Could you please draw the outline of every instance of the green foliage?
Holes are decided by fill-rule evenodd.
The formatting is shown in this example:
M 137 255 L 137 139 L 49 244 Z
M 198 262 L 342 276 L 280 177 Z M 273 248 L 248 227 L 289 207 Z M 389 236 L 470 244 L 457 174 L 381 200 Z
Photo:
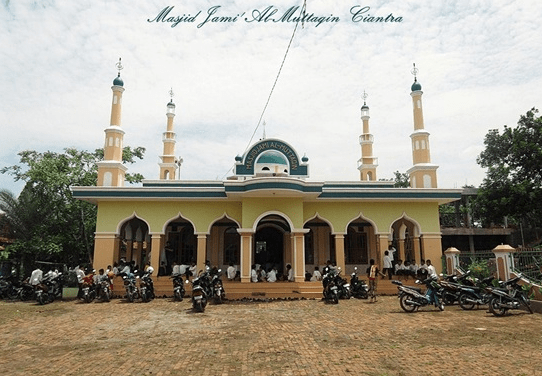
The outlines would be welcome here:
M 70 186 L 96 186 L 97 176 L 97 162 L 103 159 L 103 150 L 98 149 L 94 153 L 65 148 L 64 153 L 27 151 L 19 152 L 20 164 L 1 168 L 0 172 L 12 175 L 15 181 L 21 180 L 26 183 L 18 198 L 6 190 L 0 192 L 0 209 L 6 213 L 3 218 L 16 242 L 6 248 L 10 257 L 19 259 L 26 265 L 32 260 L 52 261 L 74 265 L 84 260 L 92 262 L 93 236 L 96 224 L 96 207 L 89 203 L 74 199 L 70 190 Z M 125 147 L 123 155 L 125 163 L 134 163 L 136 158 L 142 159 L 145 149 Z M 139 174 L 126 175 L 129 182 L 139 182 L 144 178 Z
M 487 260 L 477 260 L 473 258 L 471 258 L 471 262 L 468 268 L 471 272 L 472 276 L 481 280 L 491 275 L 491 272 Z
M 406 173 L 402 173 L 398 171 L 394 171 L 395 178 L 395 182 L 394 187 L 397 188 L 408 188 L 410 185 L 409 179 L 409 175 Z
M 536 116 L 538 110 L 534 108 L 520 117 L 517 127 L 513 128 L 505 126 L 502 134 L 496 129 L 490 130 L 484 139 L 485 149 L 479 156 L 477 161 L 480 166 L 487 169 L 487 174 L 479 190 L 477 202 L 483 215 L 487 220 L 500 223 L 503 217 L 508 216 L 513 224 L 526 220 L 536 227 L 542 224 L 542 118 Z

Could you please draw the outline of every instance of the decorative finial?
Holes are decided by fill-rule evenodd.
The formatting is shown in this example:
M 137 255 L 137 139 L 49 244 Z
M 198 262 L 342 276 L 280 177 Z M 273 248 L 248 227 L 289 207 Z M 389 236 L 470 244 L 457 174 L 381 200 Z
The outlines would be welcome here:
M 115 65 L 118 71 L 118 76 L 120 76 L 120 72 L 123 68 L 121 61 L 121 60 L 120 56 L 119 59 L 118 63 L 115 64 L 117 65 Z
M 368 95 L 365 91 L 365 89 L 362 96 L 362 97 L 364 101 L 364 105 L 366 105 L 366 99 L 368 96 Z
M 266 134 L 265 129 L 266 123 L 264 119 L 263 126 L 263 139 L 266 139 Z
M 171 101 L 170 99 L 171 103 L 173 101 L 174 93 L 172 89 L 172 87 L 169 92 L 170 97 Z
M 419 70 L 415 67 L 415 63 L 413 63 L 413 69 L 411 70 L 411 74 L 414 75 L 415 79 L 415 81 L 417 81 L 417 77 L 416 77 Z

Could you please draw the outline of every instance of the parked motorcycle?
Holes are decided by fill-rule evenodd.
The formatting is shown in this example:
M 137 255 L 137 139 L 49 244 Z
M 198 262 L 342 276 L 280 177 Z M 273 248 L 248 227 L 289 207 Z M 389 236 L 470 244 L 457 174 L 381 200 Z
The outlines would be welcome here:
M 196 277 L 192 279 L 192 295 L 191 297 L 193 309 L 198 312 L 204 312 L 206 306 L 208 301 L 208 295 L 205 288 L 205 278 L 200 277 Z
M 174 300 L 181 301 L 182 303 L 185 293 L 185 289 L 183 283 L 182 275 L 181 274 L 171 276 L 172 280 L 173 278 L 173 288 Z
M 211 278 L 210 285 L 211 286 L 210 290 L 214 299 L 215 304 L 222 304 L 225 297 L 225 292 L 222 281 L 220 277 L 221 269 L 219 269 L 215 272 L 214 272 Z
M 43 277 L 42 282 L 35 287 L 35 298 L 37 303 L 41 305 L 53 302 L 56 298 L 62 296 L 62 274 L 58 273 L 57 275 L 48 274 Z
M 368 287 L 365 281 L 364 280 L 360 280 L 357 275 L 357 266 L 356 268 L 355 266 L 354 271 L 351 275 L 350 284 L 350 290 L 353 297 L 360 299 L 367 299 L 368 297 Z
M 400 281 L 395 281 L 391 282 L 398 286 L 399 294 L 398 293 L 401 308 L 406 312 L 413 312 L 421 307 L 433 304 L 442 311 L 444 310 L 444 305 L 442 299 L 442 288 L 437 281 L 437 279 L 431 277 L 421 281 L 417 279 L 416 284 L 424 284 L 426 287 L 426 292 L 422 294 L 421 290 L 415 289 L 408 286 L 404 286 Z
M 487 287 L 490 286 L 494 278 L 493 276 L 489 276 L 481 281 L 475 281 L 475 286 L 462 286 L 460 289 L 460 295 L 458 300 L 460 307 L 464 310 L 472 310 L 476 306 L 484 305 L 488 304 L 491 299 L 493 295 L 486 290 Z
M 126 293 L 126 297 L 129 302 L 133 302 L 137 299 L 139 298 L 139 290 L 136 284 L 136 278 L 134 274 L 130 272 L 122 276 Z
M 152 271 L 150 272 L 145 272 L 143 276 L 140 279 L 139 286 L 139 290 L 141 298 L 143 302 L 148 302 L 153 299 L 154 299 L 155 296 L 154 291 L 154 287 L 153 282 L 151 277 Z
M 471 270 L 461 275 L 457 275 L 455 274 L 446 276 L 441 274 L 442 279 L 440 283 L 443 289 L 442 294 L 442 299 L 445 305 L 453 305 L 454 303 L 459 301 L 459 297 L 462 291 L 461 289 L 465 286 L 474 286 L 474 283 L 470 279 Z
M 5 299 L 14 300 L 18 298 L 19 292 L 15 284 L 16 279 L 14 277 L 10 276 L 11 277 L 0 277 L 0 297 L 1 299 Z
M 323 289 L 323 298 L 326 303 L 338 304 L 339 296 L 339 292 L 337 284 L 336 286 L 336 281 L 337 271 L 333 269 L 328 269 L 324 275 L 322 279 Z
M 81 290 L 81 298 L 85 303 L 89 303 L 93 301 L 96 297 L 96 286 L 94 282 L 94 276 L 95 275 L 92 274 L 85 276 L 82 281 Z
M 102 301 L 105 302 L 109 302 L 111 294 L 110 281 L 109 277 L 106 275 L 101 275 L 98 279 L 98 283 L 96 287 L 97 293 L 97 298 Z
M 520 284 L 518 283 L 521 279 L 521 275 L 516 276 L 516 277 L 504 282 L 500 282 L 502 287 L 488 287 L 487 290 L 493 296 L 489 302 L 489 311 L 496 316 L 503 316 L 507 314 L 510 309 L 520 309 L 523 305 L 532 315 L 533 311 L 530 304 L 530 300 Z

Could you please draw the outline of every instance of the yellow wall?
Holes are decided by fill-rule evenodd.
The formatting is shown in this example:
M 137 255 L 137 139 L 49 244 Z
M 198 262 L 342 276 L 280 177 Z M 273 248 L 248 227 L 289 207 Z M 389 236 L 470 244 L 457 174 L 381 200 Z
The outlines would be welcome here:
M 381 233 L 390 231 L 391 224 L 405 213 L 407 217 L 412 219 L 420 224 L 422 232 L 440 232 L 438 212 L 438 203 L 380 202 L 365 203 L 345 202 L 310 202 L 304 204 L 304 221 L 311 219 L 318 213 L 319 217 L 327 220 L 332 223 L 334 232 L 339 233 L 345 233 L 348 223 L 359 216 L 361 211 L 363 217 L 373 221 L 377 228 L 376 232 Z
M 104 201 L 99 203 L 96 232 L 115 232 L 119 223 L 132 217 L 134 213 L 140 218 L 148 223 L 150 227 L 149 232 L 154 233 L 162 232 L 164 225 L 172 219 L 178 217 L 179 213 L 194 224 L 196 233 L 208 233 L 210 223 L 222 218 L 224 214 L 241 224 L 241 202 L 233 202 L 188 201 L 180 202 L 173 201 L 167 202 L 140 201 L 112 202 Z

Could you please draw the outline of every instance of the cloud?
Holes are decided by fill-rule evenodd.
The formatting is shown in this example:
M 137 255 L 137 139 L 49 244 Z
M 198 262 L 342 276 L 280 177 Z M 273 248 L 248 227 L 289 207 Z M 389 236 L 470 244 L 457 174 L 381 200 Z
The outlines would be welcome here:
M 1 166 L 17 163 L 16 153 L 24 149 L 61 151 L 65 146 L 91 150 L 103 145 L 103 130 L 109 123 L 112 79 L 116 76 L 115 62 L 122 56 L 125 87 L 122 120 L 126 144 L 147 147 L 146 159 L 128 168 L 143 172 L 147 178 L 158 178 L 158 158 L 162 151 L 161 134 L 165 129 L 165 112 L 171 86 L 175 93 L 177 154 L 184 156 L 183 179 L 221 179 L 230 169 L 236 155 L 244 152 L 257 125 L 282 62 L 295 25 L 291 22 L 246 23 L 242 17 L 235 23 L 210 22 L 198 29 L 196 23 L 180 23 L 174 27 L 165 22 L 150 22 L 166 5 L 160 1 L 133 2 L 122 0 L 67 3 L 51 1 L 30 3 L 3 1 L 0 13 L 0 58 L 3 68 L 0 73 Z M 371 113 L 370 128 L 375 137 L 374 152 L 379 159 L 378 177 L 391 178 L 395 170 L 405 171 L 412 165 L 410 139 L 413 128 L 410 92 L 412 63 L 416 61 L 422 86 L 426 130 L 430 131 L 432 161 L 440 166 L 438 176 L 440 187 L 450 187 L 481 183 L 484 173 L 475 163 L 488 129 L 515 124 L 520 114 L 539 104 L 542 94 L 541 25 L 542 8 L 535 1 L 455 2 L 374 1 L 370 5 L 369 15 L 404 17 L 401 23 L 352 22 L 350 10 L 355 2 L 307 1 L 308 11 L 322 16 L 339 16 L 341 22 L 299 26 L 264 116 L 267 136 L 281 138 L 310 158 L 312 180 L 358 180 L 361 93 L 366 89 Z M 210 7 L 220 5 L 217 16 L 235 15 L 265 9 L 271 3 L 248 1 L 187 1 L 174 4 L 173 15 L 197 14 L 201 21 Z M 273 3 L 280 12 L 302 3 L 280 0 Z M 21 190 L 5 176 L 0 176 L 0 186 Z M 261 127 L 252 142 L 263 136 Z

